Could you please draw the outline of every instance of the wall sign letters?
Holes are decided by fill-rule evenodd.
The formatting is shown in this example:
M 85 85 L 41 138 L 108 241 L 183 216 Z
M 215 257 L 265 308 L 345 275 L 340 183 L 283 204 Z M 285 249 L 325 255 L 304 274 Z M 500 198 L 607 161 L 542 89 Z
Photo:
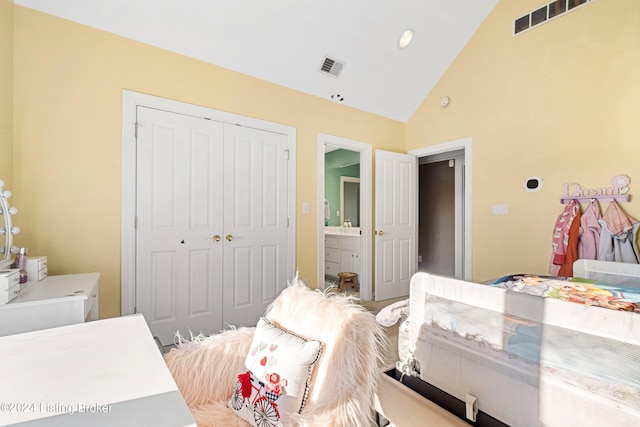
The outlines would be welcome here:
M 562 203 L 566 203 L 571 200 L 585 201 L 591 199 L 597 199 L 606 201 L 610 200 L 623 201 L 629 201 L 630 179 L 627 175 L 617 175 L 612 179 L 611 186 L 596 188 L 586 188 L 577 183 L 563 183 L 564 194 L 561 200 Z

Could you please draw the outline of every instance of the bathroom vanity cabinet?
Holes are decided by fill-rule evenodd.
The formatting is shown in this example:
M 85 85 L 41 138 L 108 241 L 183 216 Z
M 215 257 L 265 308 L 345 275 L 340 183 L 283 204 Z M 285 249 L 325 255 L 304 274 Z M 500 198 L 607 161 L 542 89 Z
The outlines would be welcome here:
M 325 235 L 325 275 L 336 279 L 339 272 L 351 272 L 359 274 L 360 240 L 360 235 L 348 235 Z

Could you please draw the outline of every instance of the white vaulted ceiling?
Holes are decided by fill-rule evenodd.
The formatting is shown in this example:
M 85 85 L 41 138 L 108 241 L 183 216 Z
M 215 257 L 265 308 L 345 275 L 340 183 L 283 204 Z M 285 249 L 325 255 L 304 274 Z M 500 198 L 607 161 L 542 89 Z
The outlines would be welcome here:
M 407 121 L 499 0 L 14 0 L 14 4 L 34 9 L 194 58 L 303 92 L 333 101 L 403 122 Z M 337 78 L 319 71 L 327 56 L 345 64 Z M 415 34 L 412 44 L 405 49 L 398 48 L 398 40 L 405 29 L 412 29 Z

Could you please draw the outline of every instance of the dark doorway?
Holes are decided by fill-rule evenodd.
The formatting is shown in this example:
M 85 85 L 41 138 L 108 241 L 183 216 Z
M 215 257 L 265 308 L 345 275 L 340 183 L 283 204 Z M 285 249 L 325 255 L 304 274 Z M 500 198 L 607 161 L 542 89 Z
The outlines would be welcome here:
M 456 162 L 462 162 L 462 152 L 452 152 L 445 155 L 428 156 L 420 159 L 419 166 L 418 237 L 418 270 L 430 273 L 455 277 L 456 273 L 456 221 L 456 209 L 461 209 L 461 206 L 456 207 Z

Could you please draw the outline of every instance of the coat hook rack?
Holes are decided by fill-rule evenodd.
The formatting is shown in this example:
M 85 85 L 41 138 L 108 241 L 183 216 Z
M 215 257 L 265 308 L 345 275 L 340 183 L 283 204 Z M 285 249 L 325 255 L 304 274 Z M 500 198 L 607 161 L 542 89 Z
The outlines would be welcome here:
M 613 201 L 620 202 L 627 202 L 631 199 L 629 193 L 631 179 L 626 175 L 615 175 L 612 181 L 612 186 L 608 187 L 594 188 L 583 188 L 580 184 L 572 182 L 563 184 L 564 190 L 564 194 L 560 199 L 561 203 L 566 204 L 574 200 L 581 202 L 588 202 L 592 200 L 597 200 L 603 202 L 609 202 Z

